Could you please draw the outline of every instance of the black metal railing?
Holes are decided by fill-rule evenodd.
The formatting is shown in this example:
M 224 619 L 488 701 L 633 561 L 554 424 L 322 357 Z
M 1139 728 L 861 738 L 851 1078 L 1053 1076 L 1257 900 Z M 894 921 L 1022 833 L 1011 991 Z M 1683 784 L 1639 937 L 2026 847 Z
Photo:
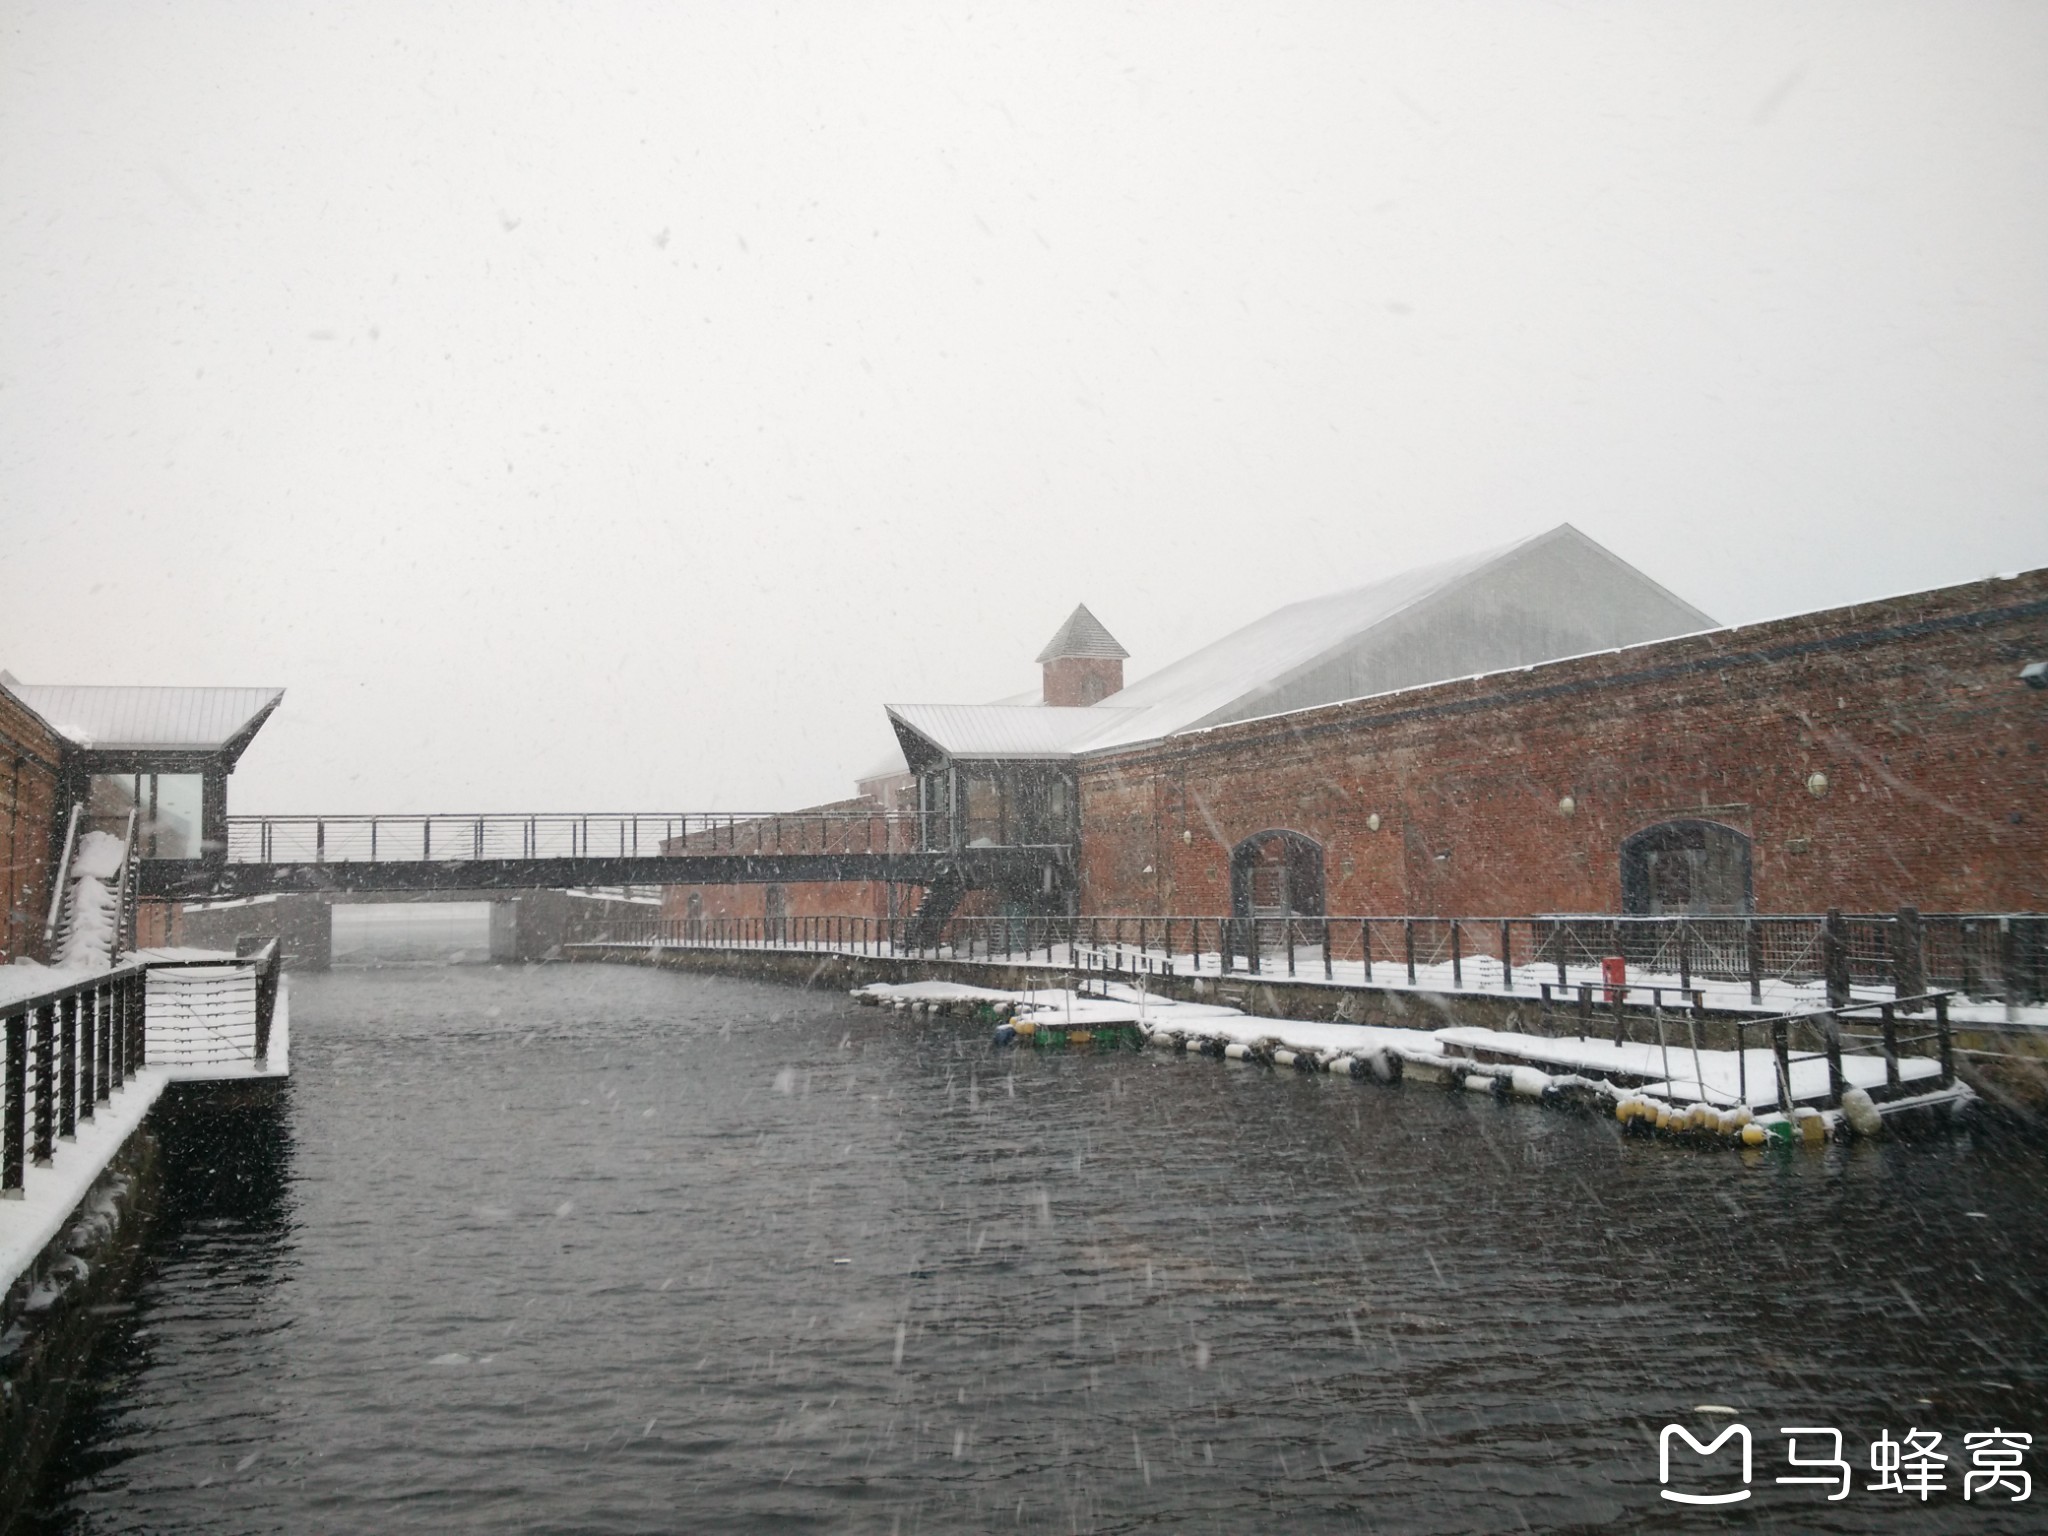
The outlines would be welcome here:
M 1103 968 L 1143 974 L 1243 976 L 1526 996 L 1567 1008 L 1578 988 L 1591 988 L 1604 1004 L 1616 989 L 1634 1006 L 1693 1001 L 1719 1009 L 1838 1007 L 1888 998 L 1903 1010 L 1919 1008 L 1913 999 L 1941 989 L 1973 1000 L 2028 1004 L 2048 1001 L 2048 919 L 2036 914 L 1921 914 L 1909 908 L 1887 915 L 1837 913 L 1718 918 L 1557 915 L 1512 918 L 1412 916 L 1302 917 L 956 915 L 927 933 L 910 919 L 854 915 L 766 918 L 656 916 L 613 926 L 611 943 L 717 946 L 758 946 L 1078 966 L 1083 952 L 1097 955 Z
M 6 1004 L 0 1024 L 5 1036 L 4 1080 L 0 1080 L 0 1197 L 19 1197 L 24 1193 L 26 1163 L 52 1164 L 57 1140 L 75 1138 L 80 1120 L 87 1121 L 146 1063 L 146 965 L 134 964 Z
M 152 972 L 231 967 L 252 972 L 256 981 L 253 1050 L 247 1057 L 231 1048 L 232 1059 L 249 1060 L 259 1072 L 267 1065 L 280 978 L 279 943 L 273 939 L 242 956 L 133 961 L 69 984 L 0 1004 L 0 1034 L 4 1034 L 4 1075 L 0 1075 L 0 1197 L 18 1198 L 24 1193 L 26 1166 L 52 1164 L 58 1141 L 75 1137 L 77 1128 L 150 1062 L 148 975 Z
M 939 813 L 851 809 L 786 813 L 610 813 L 237 816 L 228 818 L 226 857 L 233 864 L 391 862 L 460 862 L 559 859 L 626 859 L 699 854 L 838 855 L 945 851 L 951 834 L 950 821 Z

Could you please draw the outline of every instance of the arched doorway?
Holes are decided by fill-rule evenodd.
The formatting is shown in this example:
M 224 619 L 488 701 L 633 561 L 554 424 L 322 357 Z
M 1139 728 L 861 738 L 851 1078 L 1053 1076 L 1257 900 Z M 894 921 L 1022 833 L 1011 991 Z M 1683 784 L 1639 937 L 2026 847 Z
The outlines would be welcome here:
M 1739 916 L 1754 911 L 1751 838 L 1731 826 L 1700 819 L 1675 819 L 1647 827 L 1629 836 L 1621 845 L 1620 862 L 1623 913 L 1644 916 Z
M 1293 920 L 1322 917 L 1325 911 L 1324 854 L 1322 845 L 1303 834 L 1286 829 L 1270 829 L 1243 839 L 1232 851 L 1232 915 L 1246 921 L 1246 943 L 1255 948 L 1282 949 L 1314 940 L 1313 930 Z
M 779 884 L 768 884 L 764 893 L 764 938 L 767 942 L 778 943 L 783 942 L 786 936 L 787 894 L 785 887 Z

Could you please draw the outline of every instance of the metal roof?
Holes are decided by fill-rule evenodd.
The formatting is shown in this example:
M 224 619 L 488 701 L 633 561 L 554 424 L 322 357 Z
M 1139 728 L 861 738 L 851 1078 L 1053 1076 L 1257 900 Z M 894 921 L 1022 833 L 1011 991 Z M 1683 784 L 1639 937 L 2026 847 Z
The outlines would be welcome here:
M 1056 659 L 1071 658 L 1127 659 L 1129 654 L 1084 605 L 1078 605 L 1036 660 L 1042 664 Z
M 1061 759 L 1071 756 L 1085 737 L 1104 728 L 1119 712 L 1100 707 L 905 704 L 887 706 L 907 758 L 914 764 L 918 756 L 931 756 L 930 747 L 953 759 Z
M 282 688 L 243 688 L 31 685 L 8 678 L 3 686 L 73 746 L 94 751 L 138 751 L 239 752 L 282 698 Z
M 1436 612 L 1436 604 L 1470 584 L 1506 579 L 1547 548 L 1581 572 L 1613 567 L 1636 589 L 1655 595 L 1665 612 L 1659 635 L 1643 634 L 1619 644 L 1711 627 L 1715 621 L 1658 586 L 1567 523 L 1540 534 L 1421 568 L 1401 571 L 1352 589 L 1288 605 L 1232 632 L 1087 708 L 1072 709 L 921 705 L 892 708 L 902 738 L 905 723 L 949 756 L 988 758 L 1054 758 L 1124 747 L 1267 712 L 1277 686 L 1362 647 L 1380 645 L 1402 615 Z M 1535 664 L 1567 653 L 1537 651 L 1481 668 Z M 1095 621 L 1082 606 L 1040 660 L 1055 654 L 1079 620 Z M 1332 702 L 1351 695 L 1332 695 L 1312 701 L 1281 704 L 1282 710 Z M 1443 680 L 1457 671 L 1400 685 Z

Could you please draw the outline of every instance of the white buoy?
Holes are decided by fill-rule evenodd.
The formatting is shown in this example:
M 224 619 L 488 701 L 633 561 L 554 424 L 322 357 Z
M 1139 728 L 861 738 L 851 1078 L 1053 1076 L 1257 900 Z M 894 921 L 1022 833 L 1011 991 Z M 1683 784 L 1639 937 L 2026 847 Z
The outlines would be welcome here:
M 1883 1119 L 1869 1093 L 1860 1087 L 1850 1087 L 1841 1096 L 1841 1108 L 1852 1130 L 1859 1136 L 1874 1137 L 1883 1132 Z
M 1243 1042 L 1233 1041 L 1225 1046 L 1223 1055 L 1227 1059 L 1240 1061 L 1250 1059 L 1253 1055 L 1252 1048 Z

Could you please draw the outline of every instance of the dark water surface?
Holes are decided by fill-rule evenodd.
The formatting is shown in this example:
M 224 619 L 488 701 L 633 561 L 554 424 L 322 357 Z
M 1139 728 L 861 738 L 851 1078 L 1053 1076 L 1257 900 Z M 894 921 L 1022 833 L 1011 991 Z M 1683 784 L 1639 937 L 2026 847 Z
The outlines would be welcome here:
M 1624 1140 L 1612 1124 L 1413 1086 L 1399 1089 L 1162 1055 L 997 1052 L 974 1025 L 902 1018 L 782 988 L 618 967 L 360 972 L 293 979 L 294 1081 L 264 1109 L 185 1094 L 164 1121 L 175 1198 L 145 1287 L 29 1529 L 53 1531 L 1288 1530 L 2048 1530 L 2048 1488 L 2024 1505 L 1962 1501 L 1963 1432 L 1996 1427 L 2048 1433 L 2048 1205 L 2041 1154 L 1986 1137 L 1741 1156 Z M 1696 1405 L 1727 1404 L 1756 1435 L 1755 1497 L 1732 1512 L 1684 1511 L 1657 1498 L 1658 1428 L 1719 1425 Z M 1928 1501 L 1865 1490 L 1870 1438 L 1940 1429 L 1949 1489 Z M 1784 1424 L 1840 1427 L 1858 1471 L 1848 1500 L 1785 1486 Z

